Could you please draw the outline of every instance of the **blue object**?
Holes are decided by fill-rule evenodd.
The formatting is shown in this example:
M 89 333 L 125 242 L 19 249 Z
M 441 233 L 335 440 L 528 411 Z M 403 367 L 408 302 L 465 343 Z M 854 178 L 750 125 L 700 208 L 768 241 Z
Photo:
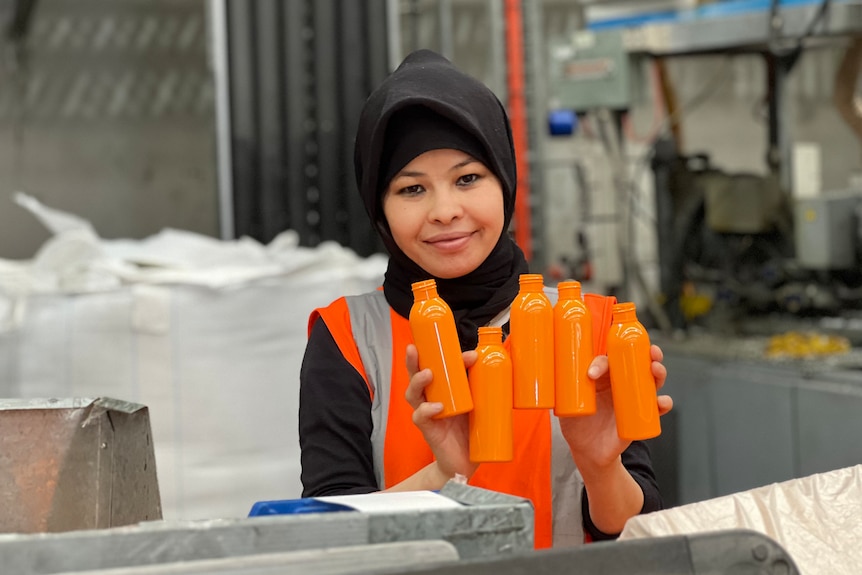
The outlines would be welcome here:
M 249 513 L 249 517 L 272 515 L 299 514 L 331 512 L 353 511 L 355 510 L 345 505 L 323 501 L 312 498 L 300 498 L 302 499 L 286 500 L 262 501 L 254 503 Z
M 555 136 L 566 136 L 574 134 L 578 128 L 579 121 L 576 113 L 572 110 L 562 109 L 564 110 L 551 110 L 548 114 L 548 126 L 550 135 Z
M 587 28 L 594 31 L 618 28 L 631 28 L 650 24 L 689 21 L 697 19 L 719 18 L 733 15 L 770 10 L 772 0 L 726 0 L 695 8 L 675 11 L 671 10 L 648 12 L 613 18 L 592 21 L 587 24 Z M 799 6 L 814 4 L 820 4 L 823 0 L 780 0 L 780 8 Z

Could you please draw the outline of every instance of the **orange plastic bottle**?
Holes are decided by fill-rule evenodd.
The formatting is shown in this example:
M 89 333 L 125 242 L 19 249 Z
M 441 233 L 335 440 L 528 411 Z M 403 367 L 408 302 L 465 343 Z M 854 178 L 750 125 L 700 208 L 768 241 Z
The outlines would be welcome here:
M 469 416 L 470 450 L 470 458 L 472 462 L 496 462 L 511 461 L 513 457 L 513 418 L 512 414 L 513 402 L 512 361 L 502 342 L 502 327 L 480 327 L 478 331 L 477 362 L 468 370 L 468 375 L 474 407 Z
M 635 305 L 631 303 L 619 303 L 613 307 L 613 324 L 608 335 L 607 346 L 614 409 L 618 434 L 622 440 L 640 440 L 652 438 L 660 435 L 661 431 L 655 383 L 651 370 L 650 342 L 648 332 L 637 319 Z
M 430 368 L 432 375 L 432 382 L 424 389 L 427 402 L 438 402 L 443 404 L 443 410 L 434 418 L 444 418 L 471 411 L 473 406 L 466 369 L 463 360 L 453 314 L 449 306 L 437 293 L 436 281 L 432 279 L 413 283 L 414 303 L 409 314 L 409 321 L 414 341 L 418 351 L 420 369 Z
M 510 321 L 511 354 L 513 366 L 514 407 L 521 409 L 554 408 L 554 347 L 553 308 L 543 289 L 543 278 L 541 274 L 522 274 L 519 279 L 520 289 L 511 307 Z
M 581 283 L 576 281 L 565 281 L 558 284 L 558 300 L 554 307 L 554 320 L 555 402 L 554 413 L 558 416 L 590 415 L 596 412 L 596 401 L 595 382 L 587 376 L 587 371 L 594 357 L 591 314 L 581 297 Z

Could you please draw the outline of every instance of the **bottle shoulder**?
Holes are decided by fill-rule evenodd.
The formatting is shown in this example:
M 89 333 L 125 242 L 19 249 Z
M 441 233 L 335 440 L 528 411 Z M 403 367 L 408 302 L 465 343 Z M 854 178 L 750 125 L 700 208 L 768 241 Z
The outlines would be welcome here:
M 439 297 L 416 301 L 412 304 L 408 320 L 413 321 L 423 317 L 432 318 L 441 317 L 447 315 L 452 315 L 451 309 L 445 301 Z
M 642 324 L 636 320 L 614 324 L 609 334 L 613 339 L 628 341 L 640 340 L 649 341 L 649 336 L 648 332 Z

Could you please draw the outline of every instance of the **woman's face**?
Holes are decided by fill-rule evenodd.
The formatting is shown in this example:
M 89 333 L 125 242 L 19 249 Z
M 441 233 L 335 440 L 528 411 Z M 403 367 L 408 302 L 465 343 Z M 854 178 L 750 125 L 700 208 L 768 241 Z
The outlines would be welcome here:
M 473 271 L 488 257 L 502 233 L 504 218 L 504 200 L 500 182 L 491 170 L 468 154 L 454 149 L 439 149 L 425 152 L 411 161 L 391 180 L 383 198 L 383 210 L 395 243 L 407 256 L 431 275 L 445 279 L 457 278 Z

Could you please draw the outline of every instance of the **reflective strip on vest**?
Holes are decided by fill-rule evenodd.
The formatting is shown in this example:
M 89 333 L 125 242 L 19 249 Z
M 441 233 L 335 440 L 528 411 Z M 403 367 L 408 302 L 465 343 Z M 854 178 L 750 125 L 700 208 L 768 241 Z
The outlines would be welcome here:
M 392 351 L 393 338 L 390 317 L 390 308 L 381 289 L 369 294 L 345 297 L 350 313 L 350 323 L 365 371 L 367 381 L 373 392 L 371 413 L 373 426 L 371 437 L 374 467 L 378 488 L 382 490 L 386 488 L 384 457 L 384 449 L 391 387 Z
M 393 321 L 406 322 L 401 317 L 395 317 L 381 289 L 370 293 L 345 298 L 349 312 L 351 330 L 363 364 L 365 378 L 372 392 L 372 417 L 373 429 L 371 437 L 375 475 L 380 490 L 387 488 L 385 459 L 387 423 L 389 419 L 393 369 L 407 369 L 404 365 L 394 365 L 396 356 L 400 356 L 403 362 L 403 353 L 393 355 Z M 543 536 L 539 521 L 539 509 L 537 508 L 536 546 L 544 547 L 552 542 L 555 547 L 579 545 L 584 542 L 584 533 L 582 525 L 581 502 L 583 482 L 560 430 L 559 420 L 549 415 L 551 432 L 550 452 L 551 526 L 552 538 Z M 494 467 L 507 464 L 484 464 L 473 478 L 478 477 L 485 466 L 489 471 L 483 479 L 491 484 Z M 534 474 L 535 470 L 523 469 L 524 477 Z M 556 290 L 549 290 L 549 296 L 556 296 Z M 396 397 L 395 401 L 407 402 L 403 397 Z M 411 419 L 407 422 L 415 430 Z

